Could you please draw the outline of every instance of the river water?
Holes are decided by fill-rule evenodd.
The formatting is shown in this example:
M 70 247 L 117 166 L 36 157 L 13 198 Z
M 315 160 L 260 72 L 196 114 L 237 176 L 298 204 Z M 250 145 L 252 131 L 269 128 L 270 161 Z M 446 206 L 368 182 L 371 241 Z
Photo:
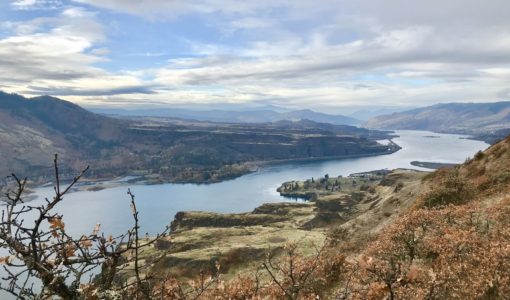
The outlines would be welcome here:
M 96 223 L 101 223 L 102 230 L 106 233 L 119 234 L 132 226 L 132 219 L 130 215 L 129 197 L 126 193 L 129 186 L 136 196 L 137 206 L 140 212 L 142 232 L 153 234 L 160 231 L 171 222 L 176 212 L 194 210 L 221 212 L 248 212 L 263 203 L 289 201 L 278 194 L 275 189 L 284 181 L 323 177 L 325 173 L 334 176 L 379 169 L 409 168 L 421 169 L 410 164 L 412 160 L 451 163 L 461 163 L 479 151 L 490 146 L 484 142 L 465 139 L 464 136 L 417 131 L 396 131 L 399 137 L 392 140 L 403 148 L 396 153 L 380 156 L 319 161 L 286 163 L 265 167 L 258 171 L 235 179 L 219 183 L 198 185 L 194 184 L 171 184 L 122 186 L 94 192 L 75 192 L 68 195 L 56 210 L 64 215 L 67 231 L 73 234 L 79 234 L 92 231 Z M 35 202 L 51 196 L 52 187 L 36 188 L 36 193 L 39 197 Z

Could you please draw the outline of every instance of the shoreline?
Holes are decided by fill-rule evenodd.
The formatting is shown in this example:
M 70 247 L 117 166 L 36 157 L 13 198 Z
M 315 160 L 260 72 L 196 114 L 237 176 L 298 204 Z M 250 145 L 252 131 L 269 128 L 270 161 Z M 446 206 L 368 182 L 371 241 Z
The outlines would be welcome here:
M 440 162 L 420 161 L 411 161 L 410 164 L 414 166 L 415 166 L 432 170 L 432 171 L 435 170 L 442 168 L 452 168 L 459 165 L 458 163 L 446 163 Z
M 284 164 L 296 162 L 311 162 L 322 161 L 337 160 L 353 158 L 360 158 L 384 155 L 389 155 L 399 151 L 403 148 L 391 140 L 389 140 L 388 146 L 394 147 L 392 149 L 384 152 L 378 153 L 357 154 L 333 156 L 287 159 L 264 161 L 256 161 L 243 163 L 247 168 L 247 172 L 223 180 L 200 182 L 172 180 L 159 180 L 159 179 L 156 173 L 155 175 L 157 182 L 152 183 L 147 180 L 143 180 L 131 182 L 119 182 L 123 184 L 112 186 L 114 187 L 126 185 L 128 183 L 139 184 L 145 182 L 146 185 L 159 184 L 188 184 L 205 185 L 219 183 L 231 180 L 253 173 L 257 172 L 260 168 L 268 166 Z M 131 176 L 129 174 L 120 178 Z
M 496 140 L 496 141 L 492 139 L 490 135 L 486 133 L 469 132 L 461 130 L 441 130 L 437 131 L 425 129 L 376 129 L 379 130 L 387 130 L 395 132 L 398 131 L 420 131 L 432 133 L 436 134 L 440 134 L 459 135 L 459 139 L 465 139 L 479 141 L 484 142 L 489 145 L 492 145 L 496 143 L 501 139 Z M 422 136 L 425 138 L 439 138 L 439 136 L 426 135 L 428 136 Z M 374 129 L 373 127 L 369 129 Z
M 156 174 L 141 176 L 135 176 L 131 174 L 115 177 L 111 179 L 101 179 L 97 180 L 85 178 L 73 188 L 70 192 L 76 192 L 87 191 L 92 192 L 129 185 L 146 185 L 169 184 L 185 184 L 206 185 L 224 182 L 238 178 L 258 171 L 262 168 L 274 165 L 278 165 L 297 162 L 312 162 L 338 160 L 345 159 L 371 157 L 383 155 L 390 155 L 401 150 L 403 148 L 390 139 L 388 145 L 388 150 L 383 152 L 377 153 L 356 154 L 320 157 L 299 158 L 263 161 L 255 161 L 243 163 L 247 171 L 227 179 L 201 182 L 165 179 Z M 53 186 L 49 182 L 42 184 L 33 186 L 33 188 L 39 188 Z M 134 177 L 129 180 L 121 180 L 129 177 Z
M 321 157 L 312 157 L 304 158 L 286 159 L 257 162 L 260 166 L 273 165 L 283 164 L 295 162 L 309 162 L 324 161 L 345 159 L 354 158 L 360 158 L 377 156 L 388 155 L 395 153 L 401 150 L 403 148 L 397 144 L 390 139 L 388 145 L 396 148 L 379 153 L 354 154 L 333 156 Z

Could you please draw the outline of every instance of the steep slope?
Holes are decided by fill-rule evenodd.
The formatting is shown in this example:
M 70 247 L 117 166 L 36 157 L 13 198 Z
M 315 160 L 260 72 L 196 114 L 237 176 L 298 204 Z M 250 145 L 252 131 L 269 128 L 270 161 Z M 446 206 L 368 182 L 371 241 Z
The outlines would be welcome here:
M 91 113 L 72 103 L 48 96 L 39 97 L 28 99 L 18 95 L 0 92 L 0 132 L 2 139 L 0 146 L 0 152 L 4 160 L 0 165 L 0 171 L 4 174 L 11 172 L 23 172 L 34 171 L 37 175 L 39 170 L 50 167 L 51 158 L 54 153 L 59 153 L 67 166 L 74 166 L 80 160 L 86 157 L 96 157 L 97 146 L 102 143 L 107 144 L 117 140 L 124 122 Z
M 388 297 L 396 299 L 506 299 L 510 292 L 510 281 L 508 253 L 510 246 L 510 231 L 508 215 L 510 211 L 510 199 L 507 195 L 510 188 L 510 138 L 506 138 L 483 152 L 476 153 L 475 157 L 459 167 L 440 170 L 431 174 L 424 179 L 422 185 L 428 189 L 419 196 L 411 209 L 402 213 L 394 222 L 383 229 L 374 240 L 367 244 L 356 259 L 361 270 L 354 277 L 352 289 L 359 289 L 353 293 L 358 298 L 381 298 Z
M 92 113 L 72 103 L 56 98 L 48 96 L 42 96 L 28 99 L 18 95 L 12 94 L 8 94 L 0 92 L 0 109 L 11 116 L 29 121 L 34 122 L 38 125 L 43 125 L 53 129 L 61 131 L 68 134 L 85 133 L 107 140 L 113 138 L 115 134 L 103 134 L 101 130 L 104 127 L 111 126 L 113 127 L 121 125 L 120 121 L 116 120 Z
M 4 112 L 0 112 L 0 138 L 2 142 L 0 144 L 0 154 L 2 158 L 2 163 L 0 163 L 0 174 L 5 176 L 13 172 L 26 172 L 29 168 L 38 169 L 49 166 L 49 158 L 55 153 L 63 153 L 68 146 L 64 140 L 60 139 L 47 138 L 50 136 L 48 129 L 32 127 L 31 123 L 27 121 L 23 122 L 15 118 Z
M 503 138 L 504 130 L 510 128 L 510 102 L 496 102 L 494 103 L 455 103 L 439 104 L 428 107 L 415 109 L 408 111 L 379 116 L 371 119 L 363 125 L 368 128 L 389 129 L 400 129 L 423 130 L 452 133 L 462 133 L 480 135 L 494 134 L 502 130 L 501 134 L 491 138 L 491 142 L 495 142 L 498 137 Z
M 467 161 L 463 164 L 455 168 L 441 170 L 432 174 L 427 182 L 434 187 L 431 200 L 430 195 L 426 195 L 425 199 L 429 201 L 438 199 L 439 203 L 430 203 L 433 205 L 455 203 L 466 203 L 473 200 L 485 200 L 490 197 L 495 193 L 506 193 L 510 188 L 510 136 L 493 145 L 483 152 L 476 153 L 473 158 Z

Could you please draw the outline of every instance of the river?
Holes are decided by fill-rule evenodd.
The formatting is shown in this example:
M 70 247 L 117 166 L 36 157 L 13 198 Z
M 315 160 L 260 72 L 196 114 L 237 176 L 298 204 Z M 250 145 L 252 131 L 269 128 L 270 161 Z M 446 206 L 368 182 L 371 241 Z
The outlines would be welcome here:
M 379 169 L 409 168 L 421 169 L 410 164 L 412 160 L 449 163 L 461 163 L 479 151 L 490 146 L 484 142 L 466 139 L 462 135 L 441 134 L 419 131 L 396 131 L 401 136 L 392 140 L 403 148 L 394 154 L 369 157 L 279 164 L 265 167 L 258 171 L 235 179 L 219 183 L 198 185 L 194 184 L 171 184 L 123 186 L 96 191 L 82 191 L 69 194 L 56 210 L 64 215 L 67 231 L 75 235 L 92 231 L 96 223 L 100 223 L 103 232 L 117 234 L 123 232 L 132 226 L 132 219 L 130 213 L 129 199 L 127 193 L 128 186 L 136 196 L 137 204 L 140 214 L 142 232 L 153 234 L 160 231 L 171 222 L 176 212 L 180 211 L 197 210 L 229 213 L 234 212 L 248 212 L 263 203 L 289 201 L 278 194 L 275 189 L 284 181 L 323 177 L 325 173 L 334 176 Z M 52 187 L 36 188 L 37 198 L 35 202 L 41 201 L 45 196 L 51 196 Z

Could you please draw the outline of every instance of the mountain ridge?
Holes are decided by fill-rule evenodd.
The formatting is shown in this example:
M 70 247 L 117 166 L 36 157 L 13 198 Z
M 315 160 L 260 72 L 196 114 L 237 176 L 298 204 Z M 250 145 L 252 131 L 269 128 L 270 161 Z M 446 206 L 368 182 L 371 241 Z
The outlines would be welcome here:
M 282 120 L 297 120 L 306 119 L 322 123 L 329 123 L 337 125 L 359 125 L 361 121 L 349 116 L 327 114 L 318 112 L 308 109 L 296 110 L 284 112 L 280 112 L 268 109 L 240 110 L 222 110 L 218 109 L 208 110 L 198 110 L 178 108 L 144 109 L 136 109 L 132 110 L 126 109 L 107 109 L 89 108 L 90 111 L 101 114 L 112 115 L 126 116 L 169 117 L 201 121 L 245 123 L 261 123 L 274 122 Z
M 423 130 L 447 133 L 467 134 L 491 143 L 492 144 L 505 137 L 510 133 L 510 101 L 499 101 L 501 102 L 481 103 L 444 103 L 376 117 L 369 120 L 362 125 L 367 128 L 402 130 Z

